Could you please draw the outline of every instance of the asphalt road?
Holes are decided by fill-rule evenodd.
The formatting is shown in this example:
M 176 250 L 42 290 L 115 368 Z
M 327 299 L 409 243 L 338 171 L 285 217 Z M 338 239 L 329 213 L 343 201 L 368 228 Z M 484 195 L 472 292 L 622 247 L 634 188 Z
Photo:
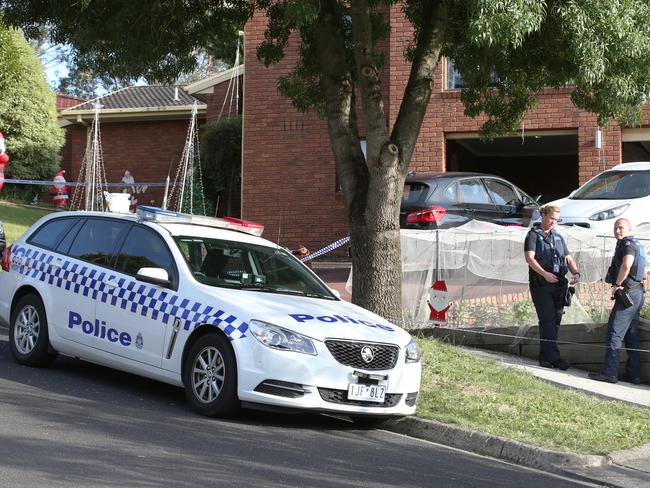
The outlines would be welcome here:
M 520 487 L 535 488 L 593 486 L 379 430 L 361 430 L 345 420 L 325 416 L 285 415 L 247 411 L 237 420 L 219 420 L 200 417 L 189 410 L 180 389 L 69 358 L 59 358 L 51 368 L 35 369 L 17 365 L 10 355 L 6 327 L 0 324 L 0 486 L 5 487 L 197 487 L 370 487 Z

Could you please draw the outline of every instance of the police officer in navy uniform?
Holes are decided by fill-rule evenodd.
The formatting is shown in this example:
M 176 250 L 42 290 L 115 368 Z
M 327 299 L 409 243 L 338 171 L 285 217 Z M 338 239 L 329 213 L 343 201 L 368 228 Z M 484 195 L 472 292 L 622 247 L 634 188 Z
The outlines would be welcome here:
M 646 258 L 644 249 L 637 239 L 631 235 L 631 224 L 626 218 L 618 218 L 614 225 L 614 234 L 617 240 L 614 256 L 605 281 L 611 284 L 612 297 L 614 303 L 608 322 L 606 350 L 603 364 L 599 373 L 589 373 L 589 377 L 594 380 L 615 383 L 619 380 L 630 382 L 636 384 L 640 384 L 640 341 L 638 326 L 641 309 L 644 303 L 644 283 L 646 272 Z M 618 378 L 619 362 L 619 353 L 623 342 L 625 342 L 628 356 L 624 375 Z
M 580 274 L 576 265 L 563 238 L 554 229 L 560 214 L 559 207 L 548 205 L 541 208 L 541 223 L 535 226 L 528 232 L 524 245 L 524 255 L 529 267 L 529 282 L 531 297 L 537 313 L 539 324 L 540 347 L 539 352 L 539 364 L 544 367 L 565 370 L 569 368 L 570 364 L 561 358 L 557 343 L 560 322 L 563 314 L 564 302 L 569 284 L 574 284 L 578 281 Z M 570 283 L 565 276 L 569 270 L 573 274 Z

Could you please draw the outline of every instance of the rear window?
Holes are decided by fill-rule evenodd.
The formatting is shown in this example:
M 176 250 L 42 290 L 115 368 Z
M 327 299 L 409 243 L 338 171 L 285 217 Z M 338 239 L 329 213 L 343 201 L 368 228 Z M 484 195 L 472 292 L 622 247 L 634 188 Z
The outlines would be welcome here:
M 430 185 L 423 182 L 406 182 L 404 188 L 401 203 L 404 206 L 412 205 L 416 204 L 424 199 L 429 192 L 431 190 L 435 189 L 435 182 Z
M 32 244 L 49 249 L 53 249 L 64 235 L 65 235 L 76 221 L 78 220 L 73 218 L 67 219 L 56 219 L 46 223 L 38 229 L 36 231 L 27 241 Z

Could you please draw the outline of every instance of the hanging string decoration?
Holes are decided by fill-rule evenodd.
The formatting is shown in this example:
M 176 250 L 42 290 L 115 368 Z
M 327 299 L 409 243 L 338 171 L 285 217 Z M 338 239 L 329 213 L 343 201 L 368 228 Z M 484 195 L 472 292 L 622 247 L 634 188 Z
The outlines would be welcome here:
M 91 129 L 88 133 L 85 156 L 82 161 L 79 173 L 78 182 L 74 190 L 71 206 L 71 210 L 105 211 L 104 193 L 107 189 L 106 179 L 101 142 L 99 115 L 102 105 L 98 103 L 94 103 L 95 112 Z
M 170 190 L 167 208 L 173 211 L 197 215 L 205 215 L 205 203 L 201 167 L 199 157 L 199 144 L 197 118 L 198 108 L 197 102 L 195 100 L 192 110 L 191 118 L 181 160 L 178 165 L 173 185 Z

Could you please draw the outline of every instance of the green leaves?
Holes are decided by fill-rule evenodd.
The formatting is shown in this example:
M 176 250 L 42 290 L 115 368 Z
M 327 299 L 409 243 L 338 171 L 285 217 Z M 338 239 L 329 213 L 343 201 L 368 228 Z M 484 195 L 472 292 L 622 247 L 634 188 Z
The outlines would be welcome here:
M 627 124 L 638 121 L 638 108 L 647 101 L 650 88 L 650 6 L 644 0 L 582 0 L 552 3 L 529 0 L 475 1 L 457 2 L 450 18 L 450 27 L 443 51 L 454 63 L 468 87 L 461 96 L 469 116 L 484 114 L 489 118 L 482 128 L 482 135 L 487 138 L 517 129 L 525 112 L 535 105 L 534 101 L 545 87 L 576 86 L 571 100 L 579 107 L 597 113 L 602 126 L 613 118 Z
M 58 152 L 63 144 L 63 132 L 57 125 L 55 97 L 45 79 L 43 69 L 33 50 L 25 40 L 20 32 L 0 25 L 0 95 L 0 129 L 5 135 L 8 153 L 11 159 L 7 167 L 8 173 L 14 178 L 37 179 L 51 179 L 57 169 L 60 158 Z

